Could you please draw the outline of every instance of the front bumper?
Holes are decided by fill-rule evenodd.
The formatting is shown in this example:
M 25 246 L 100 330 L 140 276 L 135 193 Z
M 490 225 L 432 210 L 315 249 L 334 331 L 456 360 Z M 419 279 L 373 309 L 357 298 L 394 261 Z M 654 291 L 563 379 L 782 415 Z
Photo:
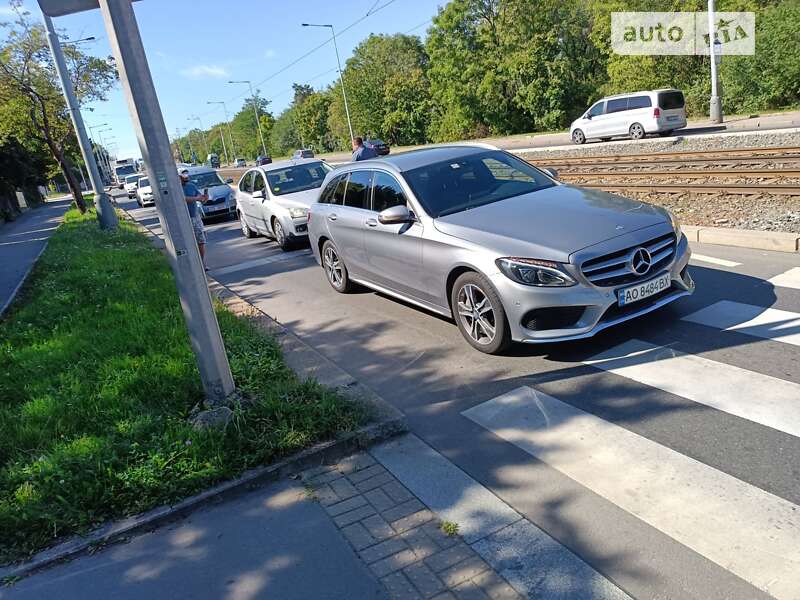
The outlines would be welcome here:
M 549 288 L 519 285 L 498 271 L 490 278 L 501 298 L 510 326 L 512 337 L 515 341 L 526 343 L 558 342 L 591 337 L 605 329 L 651 312 L 682 297 L 692 294 L 694 290 L 694 283 L 688 272 L 688 263 L 691 254 L 686 237 L 682 236 L 676 250 L 676 257 L 668 268 L 649 274 L 648 278 L 669 272 L 672 285 L 659 294 L 622 308 L 617 306 L 617 296 L 614 287 L 602 288 L 580 281 L 576 285 L 565 288 Z M 526 327 L 525 323 L 530 323 L 530 316 L 536 309 L 562 309 L 568 313 L 571 307 L 584 307 L 575 311 L 579 316 L 567 327 L 533 329 Z

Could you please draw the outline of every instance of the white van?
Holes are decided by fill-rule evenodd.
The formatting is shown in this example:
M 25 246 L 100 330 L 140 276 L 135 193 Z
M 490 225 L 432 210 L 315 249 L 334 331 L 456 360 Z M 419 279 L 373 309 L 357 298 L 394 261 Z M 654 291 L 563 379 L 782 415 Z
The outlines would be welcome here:
M 674 130 L 682 128 L 687 125 L 684 95 L 680 90 L 672 89 L 646 91 L 616 95 L 601 99 L 591 106 L 587 112 L 571 123 L 570 132 L 572 141 L 577 144 L 583 144 L 588 138 L 599 138 L 606 141 L 615 136 L 628 136 L 632 139 L 640 139 L 651 133 L 657 133 L 663 136 L 671 134 Z

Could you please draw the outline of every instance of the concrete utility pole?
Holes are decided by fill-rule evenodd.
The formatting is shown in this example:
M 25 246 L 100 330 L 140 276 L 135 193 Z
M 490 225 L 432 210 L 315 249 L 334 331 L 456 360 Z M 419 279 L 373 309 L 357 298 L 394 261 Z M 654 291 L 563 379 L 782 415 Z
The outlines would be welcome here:
M 99 0 L 99 5 L 138 139 L 156 200 L 156 205 L 187 326 L 207 400 L 212 405 L 220 404 L 234 392 L 234 383 L 217 320 L 213 308 L 203 267 L 175 163 L 171 154 L 171 147 L 142 43 L 131 0 Z M 96 8 L 98 0 L 82 0 L 78 3 L 83 9 Z M 38 0 L 43 7 L 48 0 Z
M 208 101 L 207 104 L 221 104 L 223 108 L 226 123 L 228 131 L 231 150 L 231 158 L 235 161 L 236 155 L 235 147 L 232 134 L 231 123 L 228 114 L 226 104 L 224 101 Z
M 229 81 L 228 84 L 239 84 L 246 83 L 249 87 L 250 92 L 256 119 L 257 127 L 259 134 L 262 147 L 263 155 L 267 157 L 267 152 L 265 143 L 260 122 L 260 117 L 255 94 L 252 86 L 252 82 L 248 80 L 238 80 L 236 81 Z
M 711 76 L 710 120 L 714 123 L 722 123 L 723 119 L 721 100 L 718 90 L 718 62 L 717 46 L 715 32 L 715 4 L 714 0 L 708 0 L 708 18 L 709 40 L 709 49 Z
M 219 130 L 221 140 L 226 163 L 227 164 L 229 163 L 229 159 L 227 151 L 223 132 L 221 127 Z
M 49 45 L 74 127 L 84 162 L 87 166 L 95 197 L 95 205 L 98 221 L 102 229 L 115 229 L 118 224 L 118 219 L 115 211 L 105 190 L 85 129 L 83 120 L 66 65 L 60 42 L 51 18 L 45 13 L 43 17 Z

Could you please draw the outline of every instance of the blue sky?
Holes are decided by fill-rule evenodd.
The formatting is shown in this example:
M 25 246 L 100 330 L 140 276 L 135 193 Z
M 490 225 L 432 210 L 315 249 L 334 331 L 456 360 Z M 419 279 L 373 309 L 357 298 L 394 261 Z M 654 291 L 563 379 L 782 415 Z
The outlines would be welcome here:
M 254 80 L 263 97 L 271 99 L 271 111 L 276 115 L 290 103 L 292 82 L 308 83 L 318 88 L 328 85 L 337 75 L 333 45 L 328 43 L 290 67 L 286 67 L 330 37 L 327 29 L 300 27 L 302 22 L 329 23 L 336 27 L 338 44 L 343 64 L 357 44 L 371 33 L 412 33 L 424 37 L 431 18 L 447 0 L 314 0 L 292 1 L 263 0 L 215 2 L 208 0 L 143 0 L 133 3 L 169 134 L 174 137 L 177 126 L 183 130 L 198 125 L 188 117 L 198 114 L 205 128 L 224 119 L 221 105 L 208 105 L 207 101 L 225 101 L 230 114 L 240 108 L 247 91 L 247 85 L 228 85 L 227 80 Z M 102 134 L 114 137 L 119 157 L 140 156 L 126 104 L 118 85 L 105 102 L 92 105 L 93 111 L 83 110 L 87 125 L 109 124 L 113 131 Z M 111 54 L 101 16 L 99 10 L 55 19 L 56 24 L 71 40 L 95 35 L 99 41 L 81 45 L 85 51 L 100 56 Z M 36 1 L 25 0 L 25 5 L 38 20 L 40 14 Z M 8 19 L 6 0 L 0 0 L 0 20 Z M 369 13 L 368 17 L 349 30 L 344 29 Z

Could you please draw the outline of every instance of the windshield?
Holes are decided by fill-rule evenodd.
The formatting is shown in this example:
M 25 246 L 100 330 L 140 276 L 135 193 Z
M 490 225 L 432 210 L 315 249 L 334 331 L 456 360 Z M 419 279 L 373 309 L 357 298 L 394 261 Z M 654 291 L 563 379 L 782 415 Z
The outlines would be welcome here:
M 270 170 L 266 173 L 269 186 L 273 195 L 277 196 L 319 188 L 328 172 L 333 169 L 324 162 L 313 162 L 300 165 L 292 166 L 281 169 Z
M 136 182 L 139 178 L 141 176 L 137 175 L 130 175 L 125 178 L 125 182 L 128 183 L 132 183 Z
M 143 188 L 148 187 L 150 186 L 149 181 L 147 178 L 141 178 L 139 181 L 139 188 Z
M 509 198 L 551 187 L 555 185 L 547 176 L 526 162 L 500 151 L 488 151 L 482 153 L 431 164 L 406 172 L 405 178 L 429 215 L 434 218 L 463 211 Z
M 213 171 L 209 171 L 190 175 L 190 179 L 198 188 L 213 187 L 222 185 L 226 185 L 220 177 L 218 173 Z
M 134 165 L 126 165 L 119 167 L 115 168 L 115 173 L 118 178 L 121 178 L 128 175 L 136 172 L 136 169 Z

